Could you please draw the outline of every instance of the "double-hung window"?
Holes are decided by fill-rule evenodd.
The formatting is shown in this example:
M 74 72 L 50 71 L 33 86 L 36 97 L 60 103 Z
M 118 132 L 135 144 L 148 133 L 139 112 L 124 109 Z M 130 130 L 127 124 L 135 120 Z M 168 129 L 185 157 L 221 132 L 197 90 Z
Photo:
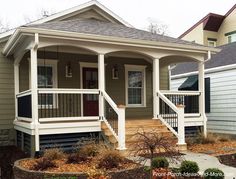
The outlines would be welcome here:
M 38 73 L 38 88 L 57 88 L 57 61 L 55 60 L 39 60 L 38 65 L 38 69 L 37 67 Z M 50 94 L 41 94 L 43 95 L 39 95 L 39 106 L 42 107 L 48 106 L 56 108 L 56 95 Z
M 146 99 L 145 80 L 145 70 L 146 66 L 130 65 L 125 65 L 126 81 L 126 106 L 129 107 L 145 107 L 146 103 Z

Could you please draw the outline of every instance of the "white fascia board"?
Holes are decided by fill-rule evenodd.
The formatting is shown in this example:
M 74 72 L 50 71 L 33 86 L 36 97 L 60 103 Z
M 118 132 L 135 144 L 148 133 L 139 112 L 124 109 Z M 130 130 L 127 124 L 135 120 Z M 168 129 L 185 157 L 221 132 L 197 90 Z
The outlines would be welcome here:
M 49 16 L 32 22 L 27 24 L 27 25 L 31 25 L 44 23 L 61 17 L 71 13 L 75 12 L 93 5 L 95 5 L 104 11 L 111 16 L 124 25 L 128 27 L 133 27 L 133 26 L 114 13 L 103 5 L 97 1 L 96 0 L 92 0 L 92 1 L 87 2 L 78 6 L 76 6 L 72 8 L 59 12 Z M 16 29 L 13 29 L 6 32 L 0 34 L 0 42 L 1 40 L 1 39 L 9 36 L 13 34 Z
M 206 69 L 205 72 L 207 74 L 218 72 L 223 71 L 234 69 L 236 69 L 236 64 L 230 64 L 232 65 L 227 65 L 218 67 L 210 68 L 211 69 Z M 192 72 L 181 74 L 171 76 L 171 79 L 177 79 L 187 77 L 189 76 L 198 74 L 198 71 L 194 71 Z

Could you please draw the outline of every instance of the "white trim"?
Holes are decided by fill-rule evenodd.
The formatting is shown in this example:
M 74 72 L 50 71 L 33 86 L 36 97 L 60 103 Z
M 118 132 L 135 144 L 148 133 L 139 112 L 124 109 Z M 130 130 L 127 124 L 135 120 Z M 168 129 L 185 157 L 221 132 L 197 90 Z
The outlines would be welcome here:
M 55 94 L 99 94 L 99 90 L 97 89 L 72 89 L 56 88 L 41 88 L 39 89 L 38 90 L 39 94 L 48 94 L 46 93 Z
M 130 65 L 126 64 L 124 65 L 125 67 L 125 93 L 126 107 L 131 108 L 147 107 L 146 106 L 146 67 L 148 66 L 144 65 Z M 142 79 L 143 84 L 142 89 L 143 87 L 142 98 L 142 104 L 128 104 L 128 71 L 141 71 L 143 76 Z
M 211 69 L 206 69 L 205 72 L 206 74 L 211 73 L 223 71 L 234 69 L 236 68 L 236 64 L 230 64 L 232 65 L 227 65 L 218 67 L 210 68 Z M 189 75 L 194 75 L 198 74 L 198 71 L 192 71 L 194 72 L 185 73 L 171 76 L 172 81 L 174 79 L 176 79 L 186 77 L 191 76 Z
M 88 116 L 84 117 L 64 117 L 48 118 L 39 118 L 39 121 L 42 122 L 59 122 L 64 121 L 62 122 L 71 121 L 81 121 L 85 120 L 83 121 L 90 120 L 99 120 L 99 116 Z
M 16 117 L 17 121 L 18 120 L 29 122 L 32 122 L 32 118 L 22 117 Z
M 75 7 L 62 11 L 49 16 L 32 22 L 27 24 L 27 25 L 40 24 L 51 21 L 58 18 L 65 16 L 65 15 L 73 13 L 80 10 L 88 8 L 90 5 L 91 7 L 94 5 L 98 7 L 105 12 L 122 24 L 128 27 L 133 27 L 133 26 L 114 13 L 103 5 L 97 1 L 95 0 L 91 0 L 93 1 L 90 1 Z M 3 38 L 7 37 L 11 35 L 15 32 L 16 29 L 13 29 L 6 32 L 0 34 L 0 40 Z
M 201 92 L 199 91 L 183 91 L 185 90 L 181 91 L 172 91 L 164 90 L 160 90 L 161 93 L 165 95 L 178 95 L 193 96 L 197 96 L 201 94 Z
M 29 95 L 31 94 L 31 90 L 27 90 L 22 92 L 21 92 L 17 94 L 16 93 L 16 98 L 17 98 Z

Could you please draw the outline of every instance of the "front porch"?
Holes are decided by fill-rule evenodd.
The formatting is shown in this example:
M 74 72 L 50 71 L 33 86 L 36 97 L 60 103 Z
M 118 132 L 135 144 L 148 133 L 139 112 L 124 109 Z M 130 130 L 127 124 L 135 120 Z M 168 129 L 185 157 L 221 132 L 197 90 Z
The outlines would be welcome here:
M 33 40 L 33 46 L 26 46 L 31 48 L 27 51 L 24 49 L 15 60 L 15 64 L 14 71 L 15 75 L 16 117 L 14 123 L 14 128 L 18 131 L 33 136 L 33 144 L 35 147 L 35 151 L 40 151 L 40 136 L 63 134 L 99 133 L 103 130 L 109 130 L 109 132 L 117 142 L 117 149 L 122 150 L 126 150 L 126 126 L 128 119 L 132 119 L 141 120 L 145 128 L 145 123 L 143 119 L 147 120 L 147 127 L 150 120 L 156 121 L 165 128 L 166 132 L 170 132 L 177 137 L 178 145 L 185 145 L 185 126 L 205 126 L 206 119 L 204 112 L 204 86 L 202 78 L 204 77 L 204 64 L 203 62 L 205 55 L 201 56 L 185 52 L 189 57 L 180 56 L 183 52 L 135 47 L 124 45 L 109 45 L 100 43 L 98 48 L 97 43 L 84 43 L 79 41 L 71 40 L 62 41 L 61 39 L 49 38 L 41 37 L 39 43 L 39 37 L 36 33 Z M 174 63 L 181 62 L 181 60 L 193 60 L 193 55 L 199 63 L 199 91 L 169 91 L 168 66 Z M 184 104 L 188 110 L 184 110 Z M 106 129 L 103 128 L 105 123 Z

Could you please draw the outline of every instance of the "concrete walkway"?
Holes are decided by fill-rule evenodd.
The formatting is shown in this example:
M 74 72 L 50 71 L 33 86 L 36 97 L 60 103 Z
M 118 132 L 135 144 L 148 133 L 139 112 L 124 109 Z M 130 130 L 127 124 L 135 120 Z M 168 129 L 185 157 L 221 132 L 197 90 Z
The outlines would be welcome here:
M 225 174 L 225 178 L 228 179 L 236 179 L 236 168 L 227 166 L 220 163 L 218 159 L 216 157 L 205 154 L 197 153 L 188 152 L 184 152 L 184 158 L 185 160 L 189 160 L 194 161 L 198 163 L 200 169 L 199 174 L 203 174 L 204 171 L 208 168 L 217 168 L 222 170 Z M 175 166 L 175 167 L 179 167 L 180 164 L 176 165 Z M 173 164 L 172 166 L 174 167 Z

